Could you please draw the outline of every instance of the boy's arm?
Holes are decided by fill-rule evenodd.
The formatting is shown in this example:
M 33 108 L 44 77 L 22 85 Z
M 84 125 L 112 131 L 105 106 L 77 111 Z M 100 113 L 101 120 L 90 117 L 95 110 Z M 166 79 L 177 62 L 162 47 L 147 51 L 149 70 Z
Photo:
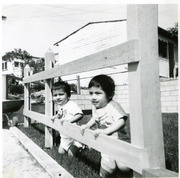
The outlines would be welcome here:
M 98 134 L 102 133 L 108 135 L 110 135 L 117 131 L 122 127 L 123 127 L 125 123 L 124 119 L 120 118 L 122 119 L 120 119 L 116 121 L 109 127 L 103 130 L 102 129 L 98 129 L 94 131 L 96 133 L 94 134 Z
M 96 118 L 92 117 L 87 124 L 83 125 L 85 128 L 83 129 L 91 128 L 95 123 L 95 119 Z
M 109 127 L 105 129 L 103 133 L 107 135 L 110 135 L 117 131 L 122 127 L 123 127 L 125 123 L 124 119 L 120 119 L 115 122 Z
M 73 123 L 83 118 L 83 114 L 81 113 L 79 113 L 75 115 L 72 119 L 68 120 L 68 122 Z

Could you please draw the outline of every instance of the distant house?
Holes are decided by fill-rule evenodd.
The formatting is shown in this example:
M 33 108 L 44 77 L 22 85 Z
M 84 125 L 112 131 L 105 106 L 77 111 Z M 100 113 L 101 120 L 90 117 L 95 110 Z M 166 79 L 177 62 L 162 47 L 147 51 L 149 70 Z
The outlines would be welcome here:
M 8 88 L 9 90 L 8 84 L 8 80 L 9 78 L 18 79 L 16 80 L 20 81 L 23 75 L 23 69 L 24 61 L 20 59 L 15 59 L 12 61 L 2 61 L 2 88 L 1 86 L 2 92 L 2 99 L 4 100 L 8 99 Z
M 83 57 L 104 50 L 122 43 L 127 41 L 127 23 L 126 19 L 124 20 L 105 21 L 97 22 L 90 22 L 54 44 L 55 50 L 58 54 L 56 57 L 58 64 L 63 64 Z M 160 74 L 159 72 L 160 77 L 165 78 L 175 77 L 175 73 L 178 66 L 178 41 L 176 37 L 171 37 L 170 33 L 163 29 L 158 26 L 159 58 L 159 64 Z M 127 70 L 127 66 L 125 64 L 123 70 Z
M 8 74 L 12 74 L 16 77 L 17 77 L 21 78 L 23 75 L 23 70 L 24 60 L 19 59 L 15 59 L 12 61 L 2 61 L 2 74 L 4 75 Z

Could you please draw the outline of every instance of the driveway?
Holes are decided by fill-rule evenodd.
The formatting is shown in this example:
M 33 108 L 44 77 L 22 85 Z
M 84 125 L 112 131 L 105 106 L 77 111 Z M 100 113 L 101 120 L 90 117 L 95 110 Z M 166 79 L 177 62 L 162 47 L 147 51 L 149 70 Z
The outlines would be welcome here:
M 11 132 L 9 129 L 2 129 L 2 133 L 3 147 L 2 145 L 3 151 L 3 159 L 2 164 L 3 170 L 2 168 L 3 178 L 35 178 L 39 177 L 44 178 L 50 178 L 49 174 L 45 171 L 45 170 L 35 159 L 25 148 Z

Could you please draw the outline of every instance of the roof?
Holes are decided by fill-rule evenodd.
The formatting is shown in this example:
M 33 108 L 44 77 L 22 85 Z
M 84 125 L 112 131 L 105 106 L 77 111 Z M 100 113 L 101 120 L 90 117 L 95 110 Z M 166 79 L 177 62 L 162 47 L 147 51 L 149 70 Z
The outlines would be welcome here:
M 15 76 L 14 74 L 4 74 L 9 77 L 7 78 L 11 78 L 22 81 L 23 79 Z
M 63 41 L 71 36 L 79 31 L 87 26 L 91 25 L 92 24 L 106 23 L 119 22 L 124 21 L 128 21 L 125 19 L 121 19 L 123 20 L 117 20 L 103 21 L 94 22 L 90 22 L 78 29 L 69 35 L 59 41 L 54 44 L 55 45 L 59 46 L 58 45 L 58 43 L 62 42 Z
M 55 43 L 53 44 L 56 46 L 58 46 L 58 42 L 59 43 L 63 41 L 76 33 L 82 29 L 88 26 L 93 24 L 106 23 L 118 22 L 127 21 L 127 19 L 120 19 L 122 20 L 117 20 L 103 21 L 94 22 L 90 22 L 78 29 L 62 39 Z M 171 34 L 172 33 L 170 33 L 166 30 L 160 27 L 158 27 L 158 33 L 162 34 L 162 35 L 167 37 L 173 40 L 177 40 L 177 37 L 172 37 Z
M 164 29 L 160 27 L 158 27 L 158 33 L 163 35 L 164 36 L 165 36 L 173 40 L 177 41 L 178 39 L 176 36 L 172 36 L 171 33 Z

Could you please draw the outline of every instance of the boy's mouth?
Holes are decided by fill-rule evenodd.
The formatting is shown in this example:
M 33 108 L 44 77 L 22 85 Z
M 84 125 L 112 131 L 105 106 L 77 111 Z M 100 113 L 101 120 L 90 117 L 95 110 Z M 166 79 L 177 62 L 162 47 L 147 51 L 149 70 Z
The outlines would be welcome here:
M 63 101 L 61 100 L 56 100 L 57 103 L 61 103 Z
M 92 101 L 93 106 L 94 105 L 96 105 L 100 102 L 96 101 Z

